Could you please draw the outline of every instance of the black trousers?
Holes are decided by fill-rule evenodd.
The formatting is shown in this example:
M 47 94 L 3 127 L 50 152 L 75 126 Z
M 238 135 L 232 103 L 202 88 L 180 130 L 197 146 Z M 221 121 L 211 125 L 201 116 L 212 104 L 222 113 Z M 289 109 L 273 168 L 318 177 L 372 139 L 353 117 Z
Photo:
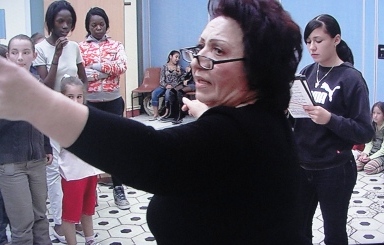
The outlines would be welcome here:
M 111 101 L 103 102 L 92 102 L 88 101 L 87 103 L 88 105 L 96 108 L 103 111 L 108 112 L 121 116 L 123 116 L 125 104 L 123 99 L 124 98 L 120 97 L 116 99 Z M 113 187 L 120 186 L 122 186 L 122 182 L 117 178 L 115 176 L 111 175 L 112 183 L 113 183 Z

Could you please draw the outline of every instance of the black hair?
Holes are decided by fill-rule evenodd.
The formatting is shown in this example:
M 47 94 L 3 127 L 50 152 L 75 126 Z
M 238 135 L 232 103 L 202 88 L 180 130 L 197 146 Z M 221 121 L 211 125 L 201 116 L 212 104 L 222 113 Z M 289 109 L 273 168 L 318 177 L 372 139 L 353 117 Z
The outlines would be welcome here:
M 54 26 L 55 18 L 58 13 L 63 10 L 67 10 L 71 13 L 72 19 L 72 23 L 71 30 L 72 32 L 75 28 L 76 23 L 77 19 L 74 9 L 70 3 L 65 0 L 58 0 L 53 2 L 48 6 L 48 7 L 46 11 L 45 20 L 46 25 L 48 33 L 48 34 L 52 34 L 51 33 L 54 28 Z
M 33 34 L 32 33 L 31 38 L 32 40 L 35 45 L 36 45 L 37 41 L 40 39 L 42 39 L 46 37 L 41 33 L 37 32 Z
M 98 7 L 93 7 L 95 8 L 91 8 L 86 15 L 85 22 L 85 28 L 87 32 L 87 36 L 91 35 L 91 33 L 89 29 L 90 18 L 95 15 L 97 15 L 103 18 L 106 24 L 106 30 L 110 29 L 109 28 L 109 19 L 106 13 L 103 9 Z
M 8 48 L 7 45 L 1 44 L 0 45 L 0 56 L 4 57 L 5 59 L 6 57 L 6 53 L 8 52 Z
M 8 51 L 10 51 L 12 41 L 16 39 L 22 40 L 26 40 L 30 42 L 31 44 L 31 48 L 34 53 L 35 51 L 35 46 L 33 40 L 28 36 L 23 34 L 19 34 L 15 36 L 10 39 L 8 43 Z
M 285 110 L 288 106 L 290 98 L 290 85 L 295 76 L 296 70 L 302 56 L 302 49 L 301 34 L 299 26 L 293 21 L 289 13 L 284 10 L 278 1 L 264 0 L 209 0 L 208 5 L 208 10 L 212 18 L 220 16 L 225 16 L 234 19 L 241 27 L 243 34 L 243 51 L 245 58 L 244 64 L 250 90 L 251 89 L 257 91 L 258 99 L 266 100 L 271 109 Z
M 337 21 L 333 16 L 326 14 L 321 14 L 312 19 L 306 26 L 304 32 L 304 41 L 306 41 L 310 34 L 316 29 L 322 27 L 324 28 L 325 32 L 329 34 L 331 38 L 334 38 L 337 34 L 341 35 L 341 29 Z M 344 40 L 341 40 L 339 44 L 337 45 L 336 50 L 338 56 L 342 61 L 351 63 L 353 66 L 354 62 L 354 59 L 352 51 Z
M 170 56 L 172 56 L 177 53 L 180 55 L 180 52 L 177 50 L 173 50 L 168 54 L 167 59 L 167 64 L 170 60 Z

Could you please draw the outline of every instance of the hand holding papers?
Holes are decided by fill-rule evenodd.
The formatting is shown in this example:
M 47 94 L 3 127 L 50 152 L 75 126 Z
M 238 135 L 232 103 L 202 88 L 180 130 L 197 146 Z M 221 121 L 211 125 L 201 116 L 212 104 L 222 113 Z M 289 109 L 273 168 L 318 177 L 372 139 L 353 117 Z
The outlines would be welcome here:
M 303 106 L 306 105 L 315 105 L 315 103 L 312 95 L 309 89 L 308 85 L 306 81 L 305 76 L 301 75 L 297 75 L 295 79 L 292 84 L 291 91 L 291 97 L 288 110 L 292 116 L 292 117 L 297 118 L 309 118 L 309 115 L 304 111 Z

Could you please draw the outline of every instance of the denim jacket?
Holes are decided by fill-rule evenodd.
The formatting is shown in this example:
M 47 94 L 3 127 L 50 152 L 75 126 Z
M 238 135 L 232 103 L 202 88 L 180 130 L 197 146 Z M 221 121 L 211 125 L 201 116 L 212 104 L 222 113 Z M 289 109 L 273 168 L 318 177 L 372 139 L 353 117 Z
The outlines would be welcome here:
M 52 149 L 50 145 L 49 138 L 45 136 L 39 131 L 30 124 L 24 121 L 16 121 L 0 120 L 0 164 L 11 163 L 16 163 L 42 159 L 46 157 L 46 154 L 52 154 Z

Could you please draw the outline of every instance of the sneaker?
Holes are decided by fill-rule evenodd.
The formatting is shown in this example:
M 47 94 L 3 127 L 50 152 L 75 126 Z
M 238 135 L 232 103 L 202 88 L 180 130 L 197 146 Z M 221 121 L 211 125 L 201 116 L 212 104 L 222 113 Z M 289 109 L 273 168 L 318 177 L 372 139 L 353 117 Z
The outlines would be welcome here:
M 182 123 L 183 121 L 183 119 L 178 119 L 180 120 L 173 120 L 172 123 L 173 125 L 177 125 Z
M 76 230 L 76 234 L 81 235 L 79 236 L 85 237 L 84 231 L 80 230 Z M 96 238 L 100 235 L 99 234 L 98 232 L 94 232 L 94 238 Z
M 173 118 L 170 118 L 162 117 L 157 121 L 163 122 L 161 123 L 166 123 L 174 121 L 173 120 Z
M 86 242 L 85 245 L 102 245 L 94 240 L 90 240 Z
M 75 230 L 76 234 L 78 234 L 83 237 L 84 237 L 84 234 L 83 229 L 81 223 L 76 223 L 75 226 Z
M 61 243 L 67 244 L 67 242 L 64 235 L 62 236 L 59 235 L 53 227 L 52 231 L 53 229 L 53 236 Z
M 129 209 L 130 208 L 130 204 L 126 198 L 125 195 L 123 186 L 117 186 L 113 189 L 114 201 L 117 207 L 123 210 Z
M 155 121 L 159 119 L 161 117 L 158 116 L 154 117 L 156 116 L 152 117 L 148 120 L 151 121 Z

